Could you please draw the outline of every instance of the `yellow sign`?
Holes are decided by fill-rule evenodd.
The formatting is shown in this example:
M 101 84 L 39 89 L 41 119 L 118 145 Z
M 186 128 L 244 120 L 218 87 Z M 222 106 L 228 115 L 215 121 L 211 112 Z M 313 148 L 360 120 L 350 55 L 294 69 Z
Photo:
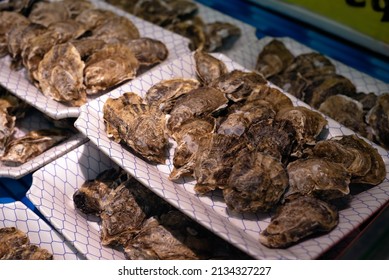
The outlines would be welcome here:
M 335 21 L 382 42 L 389 43 L 389 0 L 307 0 L 283 0 L 283 1 L 291 4 L 295 4 L 309 10 L 314 13 L 318 14 Z

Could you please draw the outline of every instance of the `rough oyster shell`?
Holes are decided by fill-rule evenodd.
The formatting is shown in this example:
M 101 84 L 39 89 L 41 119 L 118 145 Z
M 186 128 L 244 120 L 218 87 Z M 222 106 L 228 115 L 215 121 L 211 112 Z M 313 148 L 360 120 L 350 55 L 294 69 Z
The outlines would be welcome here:
M 283 42 L 276 39 L 273 39 L 268 43 L 258 55 L 256 64 L 255 69 L 262 74 L 267 78 L 280 73 L 293 61 L 294 57 L 292 53 L 287 49 Z
M 84 82 L 87 94 L 94 94 L 112 87 L 124 81 L 132 79 L 135 77 L 139 68 L 139 62 L 129 47 L 123 44 L 107 44 L 102 48 L 93 53 L 87 60 L 85 64 L 84 77 Z
M 104 105 L 103 111 L 107 134 L 118 142 L 123 141 L 137 153 L 149 161 L 156 163 L 165 163 L 168 140 L 167 134 L 165 132 L 165 115 L 155 106 L 150 106 L 144 103 L 143 99 L 134 93 L 126 93 L 116 99 L 109 98 Z
M 338 212 L 335 207 L 325 202 L 313 197 L 305 196 L 301 196 L 288 201 L 277 209 L 275 214 L 271 219 L 269 226 L 263 231 L 260 233 L 259 242 L 266 246 L 272 248 L 285 248 L 317 232 L 330 232 L 338 223 Z
M 382 145 L 387 149 L 389 149 L 389 92 L 378 97 L 375 105 L 369 112 L 366 117 L 366 119 L 372 130 L 376 141 Z
M 47 52 L 42 60 L 39 64 L 37 75 L 38 82 L 43 94 L 50 98 L 60 102 L 64 102 L 76 106 L 80 106 L 86 102 L 86 90 L 83 82 L 84 74 L 83 76 L 85 64 L 81 59 L 80 54 L 73 44 L 69 43 L 56 45 Z
M 241 213 L 263 211 L 267 212 L 273 208 L 280 200 L 288 185 L 288 177 L 285 169 L 282 163 L 273 157 L 258 151 L 251 152 L 244 149 L 237 155 L 228 178 L 227 186 L 223 190 L 223 196 L 229 209 Z
M 209 85 L 220 77 L 228 72 L 227 68 L 224 62 L 205 52 L 200 50 L 198 50 L 194 52 L 194 56 L 196 67 L 196 72 L 199 78 L 205 85 Z

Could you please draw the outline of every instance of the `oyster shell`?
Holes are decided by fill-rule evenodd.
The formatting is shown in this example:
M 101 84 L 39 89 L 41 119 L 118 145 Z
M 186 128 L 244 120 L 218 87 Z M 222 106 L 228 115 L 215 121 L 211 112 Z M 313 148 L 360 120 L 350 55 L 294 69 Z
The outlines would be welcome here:
M 341 94 L 348 96 L 353 96 L 356 91 L 355 85 L 348 79 L 343 76 L 336 74 L 324 76 L 319 76 L 312 80 L 310 84 L 304 89 L 304 96 L 303 100 L 307 103 L 313 107 L 317 109 L 326 99 L 333 95 Z
M 383 146 L 387 149 L 389 149 L 389 93 L 386 93 L 380 96 L 379 96 L 373 108 L 369 112 L 366 117 L 367 122 L 370 126 L 372 130 L 375 139 L 379 144 Z
M 193 90 L 184 95 L 180 96 L 176 101 L 175 104 L 170 113 L 171 115 L 167 123 L 167 127 L 171 133 L 173 133 L 180 128 L 181 124 L 188 120 L 192 118 L 206 116 L 216 112 L 227 106 L 228 100 L 222 92 L 213 88 L 207 87 L 200 87 Z
M 267 83 L 266 79 L 261 75 L 255 72 L 246 72 L 239 70 L 234 70 L 221 76 L 210 85 L 220 90 L 226 94 L 227 98 L 235 102 L 238 102 L 244 100 L 251 95 L 254 90 L 256 90 L 263 85 Z
M 259 84 L 261 85 L 257 85 L 257 87 L 247 98 L 247 102 L 249 102 L 259 100 L 263 100 L 268 102 L 272 105 L 272 109 L 276 112 L 289 108 L 293 108 L 293 104 L 289 97 L 288 97 L 282 92 L 278 89 L 274 87 L 272 87 L 266 84 Z
M 3 155 L 0 159 L 5 165 L 18 165 L 22 164 L 26 162 L 32 158 L 37 156 L 49 149 L 58 143 L 64 140 L 70 136 L 69 131 L 57 129 L 41 129 L 43 130 L 32 131 L 28 132 L 25 136 L 15 139 L 8 144 L 6 149 Z
M 205 50 L 206 39 L 206 35 L 204 29 L 204 23 L 202 19 L 198 16 L 191 17 L 193 18 L 178 21 L 168 25 L 168 29 L 171 31 L 181 35 L 189 39 L 190 41 L 188 46 L 190 50 L 194 51 L 197 50 Z
M 199 78 L 204 85 L 209 85 L 220 77 L 228 72 L 227 68 L 224 62 L 205 52 L 200 50 L 198 50 L 194 53 L 194 57 L 196 66 L 196 72 Z
M 210 258 L 216 253 L 212 250 L 214 247 L 215 238 L 205 233 L 203 229 L 179 211 L 172 210 L 166 213 L 162 214 L 160 218 L 156 217 L 152 217 L 148 219 L 134 238 L 130 239 L 127 245 L 124 249 L 126 257 L 133 260 L 146 260 L 157 259 L 166 260 L 205 259 Z
M 251 152 L 244 149 L 237 155 L 232 167 L 227 183 L 227 187 L 223 187 L 223 197 L 229 209 L 241 213 L 263 211 L 270 211 L 280 200 L 288 185 L 288 176 L 282 163 L 273 157 L 258 151 Z
M 132 22 L 132 21 L 127 18 L 123 16 L 108 16 L 107 18 L 93 29 L 91 37 L 97 39 L 105 41 L 107 43 L 124 43 L 129 40 L 136 39 L 140 38 L 139 30 Z
M 166 46 L 163 42 L 151 38 L 143 37 L 144 38 L 134 39 L 130 40 L 126 45 L 129 47 L 141 65 L 150 66 L 159 63 L 167 59 L 169 53 Z
M 111 191 L 116 188 L 121 184 L 129 179 L 129 175 L 120 169 L 111 168 L 104 171 L 98 174 L 96 178 L 89 180 L 85 181 L 80 187 L 73 195 L 73 199 L 75 208 L 85 214 L 91 214 L 99 217 L 104 208 L 103 205 Z
M 327 124 L 327 120 L 319 113 L 311 110 L 305 107 L 299 106 L 294 107 L 288 107 L 278 112 L 276 116 L 276 120 L 280 120 L 289 121 L 295 129 L 297 145 L 296 146 L 293 153 L 296 156 L 301 156 L 301 152 L 305 145 L 312 145 L 316 143 L 318 137 L 324 128 Z
M 103 111 L 107 134 L 118 142 L 123 141 L 137 153 L 149 161 L 156 163 L 165 163 L 168 140 L 167 134 L 165 132 L 165 115 L 155 106 L 146 105 L 143 99 L 134 93 L 126 93 L 116 99 L 109 98 L 104 105 Z
M 22 67 L 22 55 L 23 49 L 27 47 L 32 39 L 42 34 L 47 31 L 47 28 L 39 24 L 32 23 L 28 25 L 21 25 L 13 28 L 8 34 L 8 50 L 10 55 L 12 59 L 11 65 L 11 69 L 16 70 L 20 70 Z
M 200 83 L 195 79 L 188 79 L 176 78 L 174 79 L 163 80 L 153 85 L 147 92 L 145 98 L 148 104 L 159 107 L 163 112 L 168 114 L 172 109 L 177 99 L 181 96 L 186 94 L 199 87 Z
M 248 130 L 245 136 L 250 146 L 258 151 L 271 156 L 281 162 L 286 163 L 288 162 L 295 143 L 295 130 L 291 123 L 291 122 L 283 120 L 284 121 L 278 121 L 271 119 L 263 119 L 263 120 L 253 123 Z
M 242 148 L 246 146 L 245 140 L 233 135 L 213 134 L 210 136 L 201 138 L 200 147 L 197 154 L 193 176 L 197 180 L 194 189 L 196 193 L 203 194 L 219 188 L 221 189 L 225 188 L 236 157 Z
M 64 2 L 62 1 L 48 2 L 42 1 L 37 3 L 33 6 L 28 18 L 31 22 L 42 25 L 47 27 L 51 24 L 57 22 L 64 21 L 70 19 L 71 15 Z
M 103 210 L 100 215 L 102 223 L 101 224 L 101 240 L 103 245 L 125 245 L 130 238 L 139 231 L 144 221 L 150 217 L 167 211 L 170 207 L 168 204 L 161 200 L 158 196 L 148 189 L 143 187 L 140 183 L 130 176 L 129 180 L 125 181 L 117 187 L 111 190 L 111 191 L 102 202 L 102 206 Z
M 319 232 L 330 232 L 338 223 L 339 218 L 337 209 L 330 204 L 313 197 L 305 196 L 300 196 L 296 198 L 288 201 L 277 209 L 275 215 L 271 218 L 271 222 L 265 230 L 260 233 L 259 238 L 260 243 L 271 248 L 285 248 L 296 243 L 306 237 Z
M 337 140 L 341 144 L 349 148 L 354 148 L 358 150 L 365 155 L 369 155 L 371 159 L 371 168 L 367 173 L 362 176 L 355 176 L 352 180 L 353 183 L 359 183 L 364 184 L 377 185 L 381 183 L 385 179 L 386 173 L 386 169 L 385 164 L 381 156 L 375 148 L 361 138 L 355 135 L 348 136 L 344 136 Z
M 0 228 L 0 260 L 53 260 L 53 255 L 48 250 L 44 249 L 30 243 L 28 236 L 23 232 L 14 227 L 6 227 L 4 228 Z
M 287 49 L 283 42 L 276 39 L 273 39 L 268 43 L 258 55 L 256 64 L 255 69 L 267 78 L 276 75 L 280 73 L 293 61 L 294 57 L 292 53 Z
M 16 12 L 2 11 L 0 11 L 0 58 L 3 57 L 8 54 L 8 43 L 7 34 L 11 29 L 16 27 L 17 26 L 21 25 L 25 26 L 29 24 L 29 20 L 27 18 L 20 14 Z
M 14 135 L 15 131 L 15 125 L 16 117 L 14 116 L 9 115 L 8 111 L 5 106 L 3 108 L 5 102 L 1 99 L 0 100 L 0 152 L 0 157 L 3 155 L 9 142 L 11 141 Z
M 86 92 L 83 80 L 83 73 L 85 65 L 81 58 L 80 54 L 73 44 L 69 43 L 55 45 L 47 52 L 39 64 L 37 75 L 36 77 L 43 94 L 48 97 L 57 101 L 67 103 L 76 106 L 80 106 L 86 102 Z
M 94 53 L 99 50 L 103 48 L 106 44 L 105 42 L 101 40 L 88 37 L 85 37 L 74 40 L 71 40 L 70 43 L 71 43 L 75 46 L 78 51 L 80 55 L 82 60 L 85 61 Z
M 90 9 L 83 10 L 78 16 L 76 16 L 75 20 L 80 23 L 84 26 L 86 30 L 91 31 L 92 31 L 99 26 L 103 24 L 103 22 L 109 18 L 114 17 L 116 17 L 116 14 L 112 11 L 94 8 Z M 93 38 L 96 39 L 100 39 L 98 38 Z
M 215 22 L 204 24 L 204 31 L 206 39 L 204 47 L 204 51 L 213 52 L 220 51 L 224 49 L 228 49 L 238 40 L 241 35 L 241 31 L 240 28 L 230 23 L 226 22 L 215 21 Z
M 86 87 L 86 94 L 94 94 L 112 87 L 124 81 L 132 79 L 135 77 L 139 68 L 139 62 L 129 47 L 123 44 L 106 44 L 105 46 L 92 54 L 87 60 L 85 64 L 84 75 L 84 83 Z
M 206 137 L 210 137 L 210 134 L 214 131 L 215 127 L 215 120 L 212 118 L 196 118 L 194 119 L 190 119 L 186 122 L 181 125 L 180 130 L 173 134 L 172 137 L 177 143 L 177 147 L 175 149 L 173 159 L 173 163 L 174 167 L 172 171 L 169 176 L 169 180 L 177 180 L 184 175 L 192 175 L 196 161 L 201 142 L 201 138 Z
M 289 188 L 286 196 L 298 194 L 317 197 L 323 200 L 330 200 L 342 197 L 350 193 L 349 186 L 351 175 L 341 164 L 332 161 L 326 158 L 308 158 L 306 159 L 299 159 L 288 164 L 287 169 L 289 180 Z
M 356 100 L 344 95 L 339 94 L 328 97 L 320 106 L 318 110 L 325 114 L 342 124 L 363 136 L 367 136 L 367 127 L 364 121 L 365 115 L 362 104 Z

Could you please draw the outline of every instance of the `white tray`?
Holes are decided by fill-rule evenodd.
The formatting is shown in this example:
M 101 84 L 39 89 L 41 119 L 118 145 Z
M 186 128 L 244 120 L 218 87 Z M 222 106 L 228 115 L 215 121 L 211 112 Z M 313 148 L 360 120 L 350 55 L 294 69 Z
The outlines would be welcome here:
M 16 179 L 20 178 L 36 170 L 49 162 L 73 149 L 86 141 L 86 137 L 80 133 L 75 133 L 71 137 L 23 164 L 18 166 L 6 166 L 0 160 L 0 177 L 6 177 Z M 31 130 L 52 128 L 53 124 L 47 120 L 41 112 L 32 109 L 32 112 L 28 112 L 24 118 L 17 122 L 17 128 L 16 137 L 21 137 Z
M 10 56 L 0 59 L 0 84 L 1 84 L 20 98 L 52 118 L 59 119 L 74 117 L 78 117 L 80 111 L 80 107 L 73 107 L 65 105 L 43 95 L 40 90 L 28 81 L 25 68 L 19 71 L 14 71 L 10 69 Z M 188 43 L 189 43 L 188 39 L 138 18 L 112 6 L 102 1 L 91 0 L 91 2 L 98 8 L 110 10 L 119 15 L 129 18 L 137 27 L 142 37 L 150 37 L 161 41 L 165 44 L 169 51 L 168 59 L 175 59 L 181 55 L 189 52 Z M 95 99 L 98 95 L 88 96 L 88 101 Z
M 74 247 L 64 240 L 64 238 L 48 225 L 44 220 L 39 217 L 22 203 L 20 202 L 14 202 L 12 203 L 0 204 L 0 228 L 7 227 L 15 227 L 27 234 L 31 244 L 33 244 L 48 250 L 53 256 L 53 260 L 73 260 L 84 259 L 83 255 L 77 252 Z
M 105 95 L 82 107 L 82 112 L 74 125 L 116 163 L 134 176 L 141 182 L 176 207 L 215 233 L 254 257 L 260 259 L 315 259 L 358 226 L 386 202 L 389 198 L 389 185 L 388 178 L 380 185 L 369 189 L 353 197 L 348 208 L 341 210 L 339 225 L 329 234 L 307 240 L 285 250 L 275 249 L 269 249 L 258 243 L 258 233 L 266 228 L 270 220 L 269 215 L 243 215 L 231 214 L 227 209 L 220 194 L 215 192 L 208 196 L 197 196 L 193 189 L 194 185 L 193 181 L 180 184 L 169 181 L 168 176 L 172 168 L 172 155 L 165 165 L 155 165 L 149 164 L 132 154 L 124 147 L 108 138 L 106 134 L 102 110 L 107 97 L 117 97 L 126 92 L 131 91 L 144 96 L 148 88 L 161 80 L 176 77 L 195 77 L 195 66 L 192 54 L 181 57 L 173 62 L 160 66 L 131 82 Z M 329 137 L 353 133 L 329 118 Z M 229 69 L 243 69 L 240 65 L 221 54 L 215 54 L 216 57 L 224 61 Z M 379 147 L 374 145 L 385 160 L 387 170 L 389 170 L 389 159 L 388 152 Z M 295 105 L 308 106 L 292 96 L 288 95 Z

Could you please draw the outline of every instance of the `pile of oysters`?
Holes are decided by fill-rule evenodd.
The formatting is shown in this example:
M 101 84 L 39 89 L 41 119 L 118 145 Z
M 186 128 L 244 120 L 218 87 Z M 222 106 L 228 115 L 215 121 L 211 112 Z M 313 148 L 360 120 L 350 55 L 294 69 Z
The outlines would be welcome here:
M 190 39 L 189 48 L 193 51 L 199 49 L 209 52 L 222 51 L 231 48 L 241 34 L 240 28 L 231 23 L 218 21 L 206 23 L 198 13 L 198 6 L 195 2 L 188 0 L 135 0 L 131 1 L 115 0 L 107 0 L 105 1 L 119 7 L 126 11 L 139 17 Z
M 189 175 L 196 180 L 195 190 L 198 195 L 205 195 L 213 191 L 221 191 L 229 211 L 240 213 L 274 213 L 268 228 L 260 233 L 260 242 L 269 247 L 285 248 L 317 232 L 328 232 L 338 224 L 338 212 L 333 202 L 349 195 L 354 184 L 376 185 L 382 182 L 386 175 L 385 163 L 377 150 L 360 137 L 353 135 L 325 139 L 327 121 L 321 113 L 302 106 L 294 106 L 290 98 L 278 88 L 271 84 L 260 73 L 237 70 L 229 71 L 224 62 L 204 51 L 198 50 L 193 53 L 197 78 L 176 78 L 160 81 L 149 88 L 144 98 L 133 92 L 128 92 L 117 98 L 108 98 L 104 105 L 103 114 L 107 135 L 117 142 L 124 144 L 135 154 L 151 163 L 166 164 L 170 140 L 174 143 L 173 168 L 169 178 L 175 181 Z
M 100 234 L 102 245 L 115 248 L 122 247 L 127 259 L 136 260 L 149 260 L 153 259 L 172 260 L 195 259 L 246 259 L 250 257 L 241 252 L 175 209 L 120 168 L 112 168 L 99 173 L 96 178 L 85 181 L 79 189 L 73 194 L 73 199 L 76 209 L 85 214 L 97 216 L 101 219 L 101 227 Z
M 0 163 L 7 166 L 18 166 L 41 154 L 52 147 L 70 137 L 72 133 L 70 123 L 67 128 L 58 128 L 42 129 L 26 131 L 23 136 L 17 136 L 17 125 L 26 115 L 30 115 L 33 110 L 27 104 L 11 94 L 5 89 L 0 87 Z
M 93 95 L 104 91 L 127 80 L 133 79 L 142 69 L 164 61 L 168 56 L 168 51 L 163 42 L 150 38 L 142 37 L 137 27 L 126 17 L 118 15 L 110 11 L 95 8 L 93 4 L 87 1 L 64 0 L 51 2 L 41 1 L 27 1 L 34 4 L 24 9 L 18 9 L 10 4 L 8 8 L 1 6 L 4 10 L 0 11 L 0 58 L 10 54 L 12 70 L 20 70 L 23 66 L 27 72 L 27 78 L 42 91 L 44 95 L 55 100 L 71 106 L 79 106 L 85 103 L 88 95 Z
M 374 93 L 357 92 L 355 85 L 347 78 L 337 73 L 335 66 L 327 57 L 315 52 L 305 53 L 300 55 L 294 56 L 281 40 L 273 39 L 268 43 L 258 55 L 255 69 L 276 85 L 342 124 L 363 136 L 379 144 L 389 150 L 389 93 L 385 93 L 379 96 Z

